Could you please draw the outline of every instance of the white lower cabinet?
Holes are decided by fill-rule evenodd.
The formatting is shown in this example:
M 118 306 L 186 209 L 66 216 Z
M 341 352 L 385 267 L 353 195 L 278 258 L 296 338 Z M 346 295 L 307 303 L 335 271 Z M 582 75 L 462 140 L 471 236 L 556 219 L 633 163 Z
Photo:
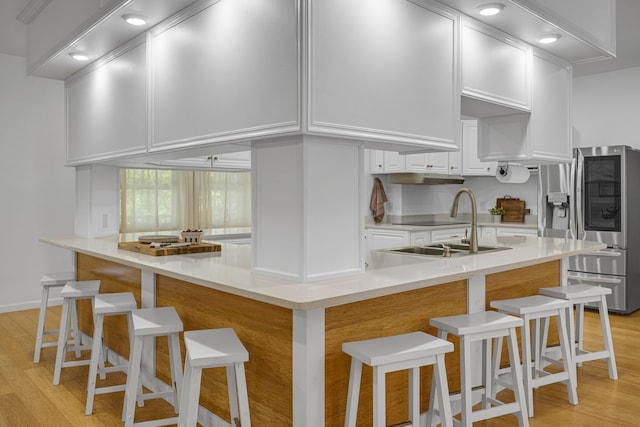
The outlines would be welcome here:
M 401 231 L 385 229 L 369 229 L 367 232 L 367 246 L 368 250 L 386 249 L 395 247 L 406 246 L 410 245 L 410 233 L 407 231 Z
M 537 229 L 514 228 L 498 227 L 496 229 L 496 234 L 498 237 L 511 236 L 532 236 L 536 237 L 538 234 Z
M 480 227 L 478 231 L 479 237 L 495 237 L 496 235 L 496 228 L 494 227 Z
M 430 243 L 431 235 L 431 231 L 405 231 L 385 229 L 368 229 L 366 234 L 367 242 L 367 250 L 373 250 L 386 249 L 405 246 L 423 246 Z
M 411 246 L 423 246 L 429 244 L 431 240 L 431 232 L 429 231 L 422 231 L 420 232 L 410 232 L 410 240 Z
M 433 243 L 451 240 L 462 240 L 465 236 L 465 231 L 468 228 L 453 228 L 449 229 L 440 229 L 431 231 L 431 243 Z

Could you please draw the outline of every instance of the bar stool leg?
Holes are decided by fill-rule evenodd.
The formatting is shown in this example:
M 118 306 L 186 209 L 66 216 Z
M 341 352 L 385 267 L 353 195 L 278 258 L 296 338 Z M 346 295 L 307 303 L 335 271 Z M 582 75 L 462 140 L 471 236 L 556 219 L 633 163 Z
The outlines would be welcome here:
M 173 401 L 175 414 L 179 414 L 180 391 L 182 387 L 182 368 L 181 353 L 178 334 L 170 334 L 168 337 L 169 344 L 170 360 L 173 385 Z
M 43 341 L 44 336 L 44 332 L 46 324 L 46 314 L 48 306 L 49 286 L 43 286 L 43 289 L 39 317 L 37 333 L 34 354 L 34 363 L 39 363 Z
M 248 395 L 244 363 L 235 363 L 235 382 L 236 386 L 235 388 L 238 399 L 238 405 L 240 420 L 240 427 L 251 427 Z
M 417 425 L 419 422 L 420 413 L 419 415 L 420 405 L 419 399 L 420 387 L 420 368 L 413 368 L 409 370 L 409 385 L 408 390 L 409 394 L 408 398 L 409 406 L 409 414 L 412 425 Z
M 80 358 L 81 356 L 80 348 L 81 344 L 81 337 L 80 337 L 78 320 L 77 311 L 77 301 L 75 298 L 70 305 L 71 307 L 71 321 L 72 325 L 71 332 L 74 349 L 76 358 Z
M 572 353 L 567 334 L 567 329 L 566 310 L 559 310 L 558 319 L 558 325 L 559 337 L 561 341 L 561 348 L 564 368 L 568 373 L 569 377 L 566 384 L 569 397 L 569 402 L 573 405 L 578 405 L 577 388 L 577 380 L 576 365 L 573 359 Z
M 378 367 L 373 367 L 373 392 L 374 398 L 373 427 L 385 427 L 386 423 L 385 392 L 386 388 L 385 377 L 385 372 Z
M 98 368 L 98 360 L 101 358 L 100 355 L 102 351 L 102 340 L 104 315 L 97 315 L 94 321 L 94 336 L 92 346 L 89 372 L 87 400 L 85 410 L 85 415 L 91 415 L 93 409 L 93 405 L 96 388 L 96 379 Z
M 579 303 L 581 304 L 577 304 L 576 313 L 576 318 L 575 333 L 576 337 L 573 339 L 577 339 L 577 349 L 574 350 L 574 354 L 581 354 L 584 350 L 583 344 L 584 332 L 584 303 Z M 577 366 L 583 366 L 580 361 Z M 574 341 L 574 349 L 576 345 Z
M 492 361 L 490 340 L 482 340 L 483 362 L 483 371 L 482 375 L 484 388 L 485 388 L 482 399 L 482 408 L 487 409 L 491 407 L 490 399 L 495 395 L 493 384 L 492 373 Z
M 601 323 L 601 329 L 604 340 L 605 350 L 609 353 L 608 364 L 609 378 L 616 381 L 618 378 L 617 368 L 611 332 L 606 296 L 602 296 L 599 305 L 599 312 Z
M 442 409 L 440 412 L 441 423 L 442 427 L 453 427 L 451 405 L 444 403 L 449 400 L 449 392 L 446 374 L 444 353 L 436 356 L 436 363 L 433 370 L 432 389 L 434 385 L 438 391 L 437 394 L 437 399 L 432 399 L 435 404 L 435 400 L 439 401 L 439 405 Z M 430 410 L 429 414 L 432 414 Z
M 509 331 L 508 343 L 508 350 L 511 363 L 511 367 L 512 381 L 515 386 L 514 393 L 516 402 L 518 402 L 520 406 L 520 410 L 517 414 L 519 427 L 528 427 L 529 425 L 527 404 L 526 403 L 526 396 L 522 376 L 521 366 L 520 362 L 516 331 L 513 329 Z
M 235 374 L 235 366 L 228 365 L 230 366 L 226 366 L 226 370 L 228 389 L 229 404 L 230 406 L 231 425 L 234 425 L 234 421 L 237 419 L 240 420 L 239 409 L 238 405 L 237 384 Z
M 461 425 L 464 427 L 472 427 L 472 419 L 471 415 L 472 411 L 472 385 L 471 348 L 470 340 L 463 336 L 460 339 L 460 356 L 461 378 L 462 382 L 461 387 L 462 392 L 461 421 Z
M 359 395 L 359 391 L 361 383 L 362 366 L 362 362 L 352 357 L 351 365 L 349 385 L 347 401 L 347 407 L 344 427 L 355 427 L 357 414 Z
M 127 384 L 125 390 L 125 396 L 123 410 L 123 416 L 125 427 L 133 427 L 134 419 L 134 412 L 136 400 L 136 393 L 132 392 L 132 390 L 138 390 L 139 386 L 143 343 L 143 337 L 135 337 L 133 347 L 133 351 L 130 357 L 129 366 L 129 371 L 127 377 Z
M 72 299 L 65 299 L 63 302 L 60 326 L 59 332 L 57 349 L 55 366 L 54 370 L 53 385 L 58 385 L 60 381 L 61 369 L 65 358 L 66 352 L 67 337 L 68 333 L 69 316 L 72 303 Z
M 181 395 L 181 402 L 179 408 L 179 415 L 178 426 L 183 427 L 192 427 L 196 426 L 202 373 L 202 368 L 196 368 L 192 366 L 188 355 L 186 356 L 185 369 L 183 381 L 183 386 L 184 388 Z M 231 425 L 233 426 L 233 415 Z
M 525 317 L 522 332 L 523 361 L 524 379 L 524 385 L 529 417 L 533 417 L 533 391 L 531 386 L 533 378 L 532 375 L 532 364 L 531 355 L 533 354 L 531 350 L 531 341 L 530 320 Z

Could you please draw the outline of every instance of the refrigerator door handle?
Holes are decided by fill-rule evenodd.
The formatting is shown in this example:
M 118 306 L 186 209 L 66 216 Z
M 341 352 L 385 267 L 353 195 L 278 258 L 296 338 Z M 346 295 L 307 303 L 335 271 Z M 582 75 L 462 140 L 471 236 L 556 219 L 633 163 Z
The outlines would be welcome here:
M 576 149 L 575 154 L 576 172 L 574 176 L 575 178 L 575 184 L 574 199 L 575 203 L 574 210 L 576 212 L 575 216 L 576 228 L 576 235 L 577 239 L 584 239 L 585 237 L 583 218 L 583 201 L 582 192 L 584 168 L 584 157 L 580 149 Z
M 620 279 L 609 278 L 597 277 L 588 277 L 568 274 L 566 278 L 580 282 L 591 282 L 604 283 L 615 284 L 619 284 L 623 281 Z

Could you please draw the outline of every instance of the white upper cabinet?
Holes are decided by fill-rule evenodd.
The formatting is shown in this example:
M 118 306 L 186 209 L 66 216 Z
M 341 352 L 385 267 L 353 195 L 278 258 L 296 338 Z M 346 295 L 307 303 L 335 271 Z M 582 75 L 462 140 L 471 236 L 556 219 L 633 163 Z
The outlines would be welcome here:
M 571 104 L 572 70 L 570 65 L 565 61 L 547 54 L 541 51 L 536 50 L 534 56 L 534 87 L 532 109 L 530 121 L 531 156 L 537 159 L 553 161 L 570 160 L 572 156 L 571 147 L 572 135 Z
M 462 85 L 462 95 L 529 112 L 531 106 L 532 74 L 532 48 L 528 45 L 513 38 L 493 28 L 472 19 L 466 18 L 462 20 L 462 39 L 461 43 L 462 59 L 461 67 Z
M 531 113 L 518 113 L 509 115 L 481 118 L 479 122 L 479 157 L 483 160 L 512 161 L 527 164 L 538 164 L 571 161 L 571 89 L 572 75 L 571 66 L 565 61 L 537 50 L 533 60 L 534 87 Z
M 308 130 L 314 133 L 331 134 L 372 141 L 413 144 L 414 148 L 429 147 L 448 149 L 457 149 L 457 129 L 460 111 L 458 94 L 457 43 L 458 15 L 432 1 L 378 0 L 374 2 L 367 0 L 324 0 L 309 2 L 309 30 L 310 34 L 309 65 Z
M 450 173 L 449 168 L 449 159 L 450 153 L 446 152 L 439 153 L 429 153 L 425 154 L 426 163 L 426 173 L 439 173 L 446 174 Z M 422 171 L 425 171 L 423 168 Z
M 152 135 L 150 149 L 184 148 L 195 145 L 252 138 L 299 130 L 298 115 L 298 46 L 296 12 L 297 1 L 291 0 L 257 2 L 250 0 L 223 0 L 203 6 L 196 4 L 201 10 L 184 10 L 178 23 L 172 20 L 152 30 L 150 41 L 152 72 L 150 86 Z
M 251 151 L 244 151 L 242 152 L 238 152 L 218 154 L 211 156 L 212 167 L 218 169 L 236 169 L 240 170 L 245 169 L 251 169 Z
M 145 44 L 133 43 L 118 55 L 114 54 L 114 58 L 103 63 L 95 63 L 68 79 L 66 83 L 67 133 L 67 164 L 74 164 L 123 157 L 146 152 L 147 139 L 146 80 L 146 53 Z
M 462 175 L 492 176 L 495 175 L 495 171 L 497 166 L 497 162 L 484 162 L 478 159 L 478 129 L 477 120 L 462 120 L 462 142 L 463 146 L 462 155 Z

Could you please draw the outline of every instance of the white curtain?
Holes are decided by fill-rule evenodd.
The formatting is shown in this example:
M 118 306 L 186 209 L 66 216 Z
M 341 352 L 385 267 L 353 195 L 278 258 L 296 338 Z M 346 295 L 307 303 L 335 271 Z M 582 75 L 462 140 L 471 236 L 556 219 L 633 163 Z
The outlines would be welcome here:
M 179 230 L 190 228 L 213 228 L 246 227 L 251 225 L 251 211 L 250 172 L 216 172 L 122 169 L 120 178 L 121 196 L 120 233 Z

